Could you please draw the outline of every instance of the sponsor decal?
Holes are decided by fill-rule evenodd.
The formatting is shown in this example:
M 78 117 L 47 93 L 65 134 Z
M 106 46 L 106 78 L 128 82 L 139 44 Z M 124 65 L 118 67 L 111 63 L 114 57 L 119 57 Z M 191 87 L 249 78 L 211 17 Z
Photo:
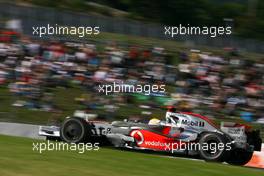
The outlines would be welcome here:
M 162 147 L 166 146 L 170 146 L 170 143 L 166 143 L 158 141 L 145 141 L 145 145 L 152 146 L 158 146 Z
M 139 145 L 143 144 L 144 140 L 143 134 L 138 130 L 134 130 L 136 131 L 132 131 L 131 136 L 134 137 L 138 145 Z
M 190 126 L 203 127 L 205 126 L 205 123 L 201 121 L 194 121 L 190 120 L 182 119 L 181 123 L 184 125 Z

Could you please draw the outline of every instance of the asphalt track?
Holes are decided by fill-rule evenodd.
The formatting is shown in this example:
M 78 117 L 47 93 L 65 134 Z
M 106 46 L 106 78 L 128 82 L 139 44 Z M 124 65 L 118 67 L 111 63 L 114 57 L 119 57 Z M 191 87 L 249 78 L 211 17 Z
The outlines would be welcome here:
M 12 136 L 26 137 L 36 139 L 45 139 L 45 137 L 38 136 L 38 132 L 39 126 L 37 125 L 26 124 L 16 123 L 0 122 L 0 134 Z

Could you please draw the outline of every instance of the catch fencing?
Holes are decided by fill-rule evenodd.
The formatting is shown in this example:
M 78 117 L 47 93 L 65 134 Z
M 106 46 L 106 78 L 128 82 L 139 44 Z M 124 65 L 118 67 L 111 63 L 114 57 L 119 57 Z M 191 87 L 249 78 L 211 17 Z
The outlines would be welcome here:
M 192 46 L 197 46 L 224 47 L 233 47 L 245 51 L 261 53 L 264 53 L 264 42 L 251 39 L 244 39 L 238 38 L 234 36 L 230 37 L 231 36 L 213 38 L 206 36 L 178 36 L 172 39 L 165 35 L 164 34 L 164 26 L 159 24 L 148 23 L 137 21 L 125 19 L 110 17 L 95 15 L 80 13 L 76 13 L 64 10 L 58 9 L 34 6 L 24 6 L 11 3 L 0 2 L 0 19 L 21 19 L 23 26 L 23 32 L 29 35 L 32 35 L 32 26 L 46 26 L 48 23 L 52 25 L 59 24 L 57 25 L 78 26 L 100 26 L 100 31 L 114 33 L 148 37 L 161 39 L 174 40 L 181 41 L 187 43 Z

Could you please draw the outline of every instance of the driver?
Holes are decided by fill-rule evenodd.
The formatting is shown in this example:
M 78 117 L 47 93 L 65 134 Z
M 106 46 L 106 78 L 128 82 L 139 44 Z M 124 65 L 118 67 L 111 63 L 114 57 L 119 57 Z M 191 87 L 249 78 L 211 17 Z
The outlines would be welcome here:
M 156 118 L 152 118 L 148 123 L 148 125 L 160 125 L 161 120 L 160 120 Z

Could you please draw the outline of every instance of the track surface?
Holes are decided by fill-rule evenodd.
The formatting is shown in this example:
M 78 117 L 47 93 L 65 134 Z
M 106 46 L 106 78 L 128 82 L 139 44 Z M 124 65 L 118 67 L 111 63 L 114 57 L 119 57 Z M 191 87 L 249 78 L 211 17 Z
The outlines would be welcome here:
M 37 125 L 26 124 L 16 123 L 0 122 L 0 134 L 14 136 L 25 137 L 37 139 L 46 139 L 43 137 L 38 136 L 38 132 L 39 126 Z

